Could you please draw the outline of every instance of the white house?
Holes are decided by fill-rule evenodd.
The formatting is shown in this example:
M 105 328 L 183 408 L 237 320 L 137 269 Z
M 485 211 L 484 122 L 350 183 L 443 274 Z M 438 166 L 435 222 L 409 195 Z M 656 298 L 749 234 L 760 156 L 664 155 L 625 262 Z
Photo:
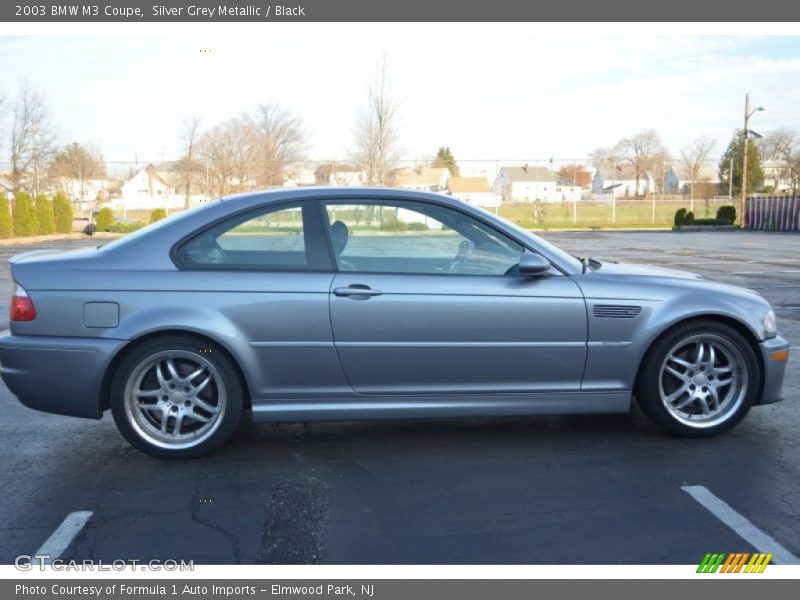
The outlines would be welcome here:
M 477 206 L 488 207 L 496 207 L 500 205 L 502 201 L 502 197 L 490 189 L 488 181 L 485 177 L 450 177 L 447 182 L 447 193 L 466 202 Z
M 287 168 L 284 178 L 283 185 L 285 187 L 299 187 L 316 185 L 316 174 L 314 169 L 299 166 Z
M 601 167 L 596 169 L 592 183 L 592 191 L 596 194 L 607 194 L 616 197 L 632 197 L 648 194 L 655 189 L 653 173 L 649 171 L 644 171 L 639 174 L 638 189 L 637 195 L 637 183 L 635 174 L 629 165 L 618 165 L 614 167 Z
M 764 181 L 765 185 L 774 186 L 774 193 L 778 194 L 791 193 L 794 187 L 791 178 L 791 173 L 783 161 L 767 160 L 762 163 L 764 176 Z
M 502 197 L 504 202 L 532 202 L 536 201 L 549 202 L 577 201 L 581 199 L 582 192 L 580 184 L 560 181 L 557 174 L 544 167 L 532 167 L 528 165 L 520 167 L 502 167 L 498 172 L 493 185 L 493 191 Z
M 412 167 L 396 169 L 390 172 L 388 178 L 388 185 L 391 187 L 421 191 L 442 192 L 447 189 L 447 183 L 451 175 L 449 169 L 436 167 Z
M 315 185 L 321 185 L 346 187 L 355 186 L 361 186 L 366 185 L 366 173 L 354 165 L 338 163 L 326 163 L 318 167 L 315 171 Z
M 120 198 L 112 201 L 112 205 L 118 205 L 127 210 L 150 210 L 158 208 L 170 209 L 183 208 L 184 204 L 184 196 L 176 194 L 176 189 L 167 182 L 166 174 L 157 172 L 152 165 L 148 165 L 122 184 Z

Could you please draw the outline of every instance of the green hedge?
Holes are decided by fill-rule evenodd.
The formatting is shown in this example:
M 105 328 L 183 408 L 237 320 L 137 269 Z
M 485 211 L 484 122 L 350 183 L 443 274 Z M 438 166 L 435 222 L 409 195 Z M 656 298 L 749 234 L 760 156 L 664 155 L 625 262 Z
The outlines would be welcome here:
M 114 224 L 114 218 L 112 210 L 108 207 L 103 207 L 98 213 L 96 217 L 96 227 L 97 231 L 109 231 L 110 227 Z
M 0 239 L 7 239 L 13 237 L 14 233 L 12 220 L 8 201 L 4 194 L 0 194 Z
M 40 194 L 36 197 L 35 204 L 35 210 L 37 222 L 37 235 L 50 235 L 55 233 L 55 226 L 54 209 L 50 200 L 44 194 Z
M 68 198 L 62 191 L 55 195 L 53 202 L 54 222 L 55 233 L 71 233 L 72 231 L 74 217 L 72 204 Z
M 108 229 L 109 232 L 116 233 L 130 233 L 139 229 L 143 227 L 145 223 L 137 222 L 114 222 Z
M 166 209 L 161 208 L 157 208 L 159 209 L 155 209 L 151 212 L 150 219 L 150 223 L 154 223 L 167 217 Z
M 36 235 L 38 228 L 36 214 L 31 196 L 26 192 L 18 192 L 15 196 L 15 207 L 13 219 L 13 226 L 15 234 L 22 237 Z
M 695 218 L 693 212 L 689 211 L 685 208 L 681 208 L 676 211 L 674 218 L 674 225 L 678 227 L 682 226 L 691 225 L 695 223 Z
M 718 208 L 716 216 L 716 220 L 721 224 L 731 225 L 735 223 L 737 215 L 736 207 L 731 205 L 725 205 Z

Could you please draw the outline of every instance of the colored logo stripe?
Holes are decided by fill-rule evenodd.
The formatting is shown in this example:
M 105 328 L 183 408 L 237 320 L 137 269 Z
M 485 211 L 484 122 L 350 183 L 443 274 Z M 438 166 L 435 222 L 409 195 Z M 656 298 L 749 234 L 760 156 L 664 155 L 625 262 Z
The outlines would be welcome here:
M 773 556 L 773 553 L 753 553 L 752 555 L 748 553 L 707 553 L 696 570 L 697 573 L 763 573 Z

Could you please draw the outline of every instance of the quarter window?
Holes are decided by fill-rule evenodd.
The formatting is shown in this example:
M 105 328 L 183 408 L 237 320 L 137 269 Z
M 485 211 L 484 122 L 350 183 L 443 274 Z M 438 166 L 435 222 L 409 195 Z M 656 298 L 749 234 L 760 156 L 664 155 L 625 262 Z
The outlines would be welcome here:
M 180 260 L 189 266 L 213 267 L 295 269 L 310 268 L 306 246 L 303 210 L 301 206 L 286 206 L 238 216 L 215 226 L 187 242 L 179 251 Z

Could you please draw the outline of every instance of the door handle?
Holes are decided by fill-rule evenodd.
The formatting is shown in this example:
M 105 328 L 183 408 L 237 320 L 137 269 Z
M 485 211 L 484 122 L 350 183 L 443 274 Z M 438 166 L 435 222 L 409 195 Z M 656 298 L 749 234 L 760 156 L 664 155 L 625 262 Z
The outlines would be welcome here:
M 333 290 L 334 295 L 342 297 L 359 296 L 377 296 L 382 294 L 381 291 L 372 289 L 365 285 L 361 284 L 352 284 L 346 287 L 338 287 Z

